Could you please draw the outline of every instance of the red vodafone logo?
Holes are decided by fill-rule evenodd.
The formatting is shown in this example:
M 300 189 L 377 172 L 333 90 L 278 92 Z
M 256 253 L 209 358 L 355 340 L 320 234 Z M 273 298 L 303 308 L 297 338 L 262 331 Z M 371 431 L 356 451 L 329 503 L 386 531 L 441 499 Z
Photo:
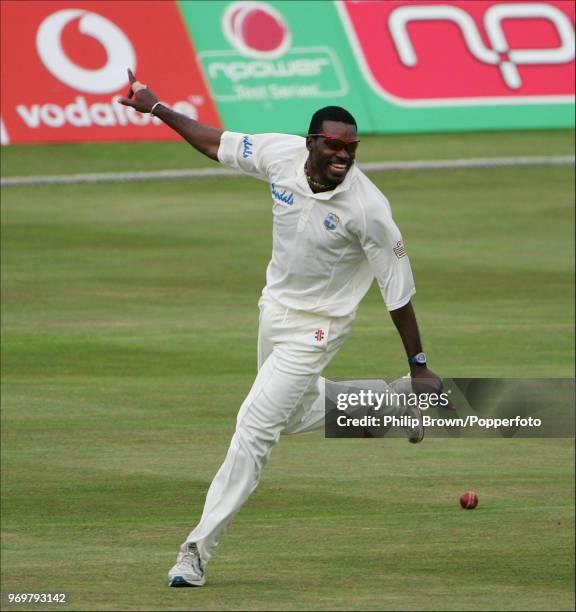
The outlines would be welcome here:
M 443 1 L 392 1 L 341 3 L 339 10 L 366 79 L 381 96 L 405 106 L 535 102 L 554 102 L 565 103 L 573 99 L 575 87 L 574 76 L 575 42 L 574 25 L 574 2 L 566 0 L 532 1 L 525 2 L 485 0 L 470 2 L 463 0 Z
M 135 69 L 139 78 L 157 92 L 161 99 L 177 111 L 209 125 L 220 126 L 220 120 L 197 63 L 195 52 L 175 2 L 150 0 L 146 2 L 86 0 L 28 0 L 24 2 L 1 2 L 1 51 L 2 70 L 0 138 L 2 143 L 158 140 L 175 140 L 181 138 L 153 115 L 140 113 L 117 103 L 117 98 L 128 90 L 127 67 Z M 162 45 L 151 43 L 162 39 Z
M 126 67 L 136 68 L 136 54 L 130 41 L 123 31 L 111 21 L 96 13 L 78 9 L 64 9 L 51 14 L 41 24 L 37 31 L 36 44 L 38 54 L 42 62 L 52 75 L 70 87 L 83 92 L 102 94 L 114 92 L 127 84 Z M 66 27 L 73 22 L 77 22 L 78 31 L 83 35 L 91 37 L 104 48 L 106 58 L 103 66 L 95 69 L 83 67 L 70 58 L 63 46 L 62 35 Z
M 224 34 L 228 41 L 238 52 L 247 57 L 272 59 L 281 56 L 290 48 L 291 36 L 286 22 L 281 14 L 273 7 L 266 3 L 253 1 L 242 1 L 231 4 L 223 14 L 222 25 Z

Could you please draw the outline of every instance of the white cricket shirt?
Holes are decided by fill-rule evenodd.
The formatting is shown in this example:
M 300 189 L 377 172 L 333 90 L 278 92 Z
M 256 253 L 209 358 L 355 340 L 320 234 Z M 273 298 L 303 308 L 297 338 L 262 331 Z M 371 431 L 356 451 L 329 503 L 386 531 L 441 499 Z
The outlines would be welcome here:
M 273 207 L 273 240 L 272 257 L 266 272 L 266 290 L 271 297 L 287 307 L 330 316 L 345 316 L 354 312 L 376 277 L 387 309 L 395 310 L 408 303 L 415 290 L 410 264 L 404 248 L 400 232 L 393 220 L 388 200 L 354 163 L 341 184 L 330 192 L 312 193 L 304 173 L 304 165 L 308 155 L 304 137 L 282 134 L 266 134 L 248 135 L 231 132 L 223 132 L 218 153 L 218 161 L 269 183 Z

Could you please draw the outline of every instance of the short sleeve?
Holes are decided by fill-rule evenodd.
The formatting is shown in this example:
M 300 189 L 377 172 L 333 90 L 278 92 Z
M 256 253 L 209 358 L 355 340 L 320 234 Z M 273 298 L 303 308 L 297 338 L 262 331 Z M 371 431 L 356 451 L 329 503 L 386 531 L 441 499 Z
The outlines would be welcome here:
M 408 256 L 405 249 L 402 236 L 399 229 L 392 219 L 387 201 L 383 201 L 381 206 L 372 206 L 366 213 L 364 231 L 360 237 L 362 247 L 377 281 L 386 306 L 389 311 L 395 310 L 407 304 L 416 291 L 412 272 Z
M 245 174 L 264 180 L 268 180 L 270 168 L 278 156 L 278 147 L 281 143 L 281 135 L 275 134 L 259 134 L 251 135 L 225 131 L 222 135 L 217 159 L 223 164 L 240 171 Z

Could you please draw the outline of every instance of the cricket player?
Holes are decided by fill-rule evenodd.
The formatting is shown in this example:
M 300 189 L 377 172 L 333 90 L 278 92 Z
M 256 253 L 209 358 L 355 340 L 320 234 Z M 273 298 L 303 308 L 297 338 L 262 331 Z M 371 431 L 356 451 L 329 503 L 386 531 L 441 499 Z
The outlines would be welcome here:
M 441 390 L 441 381 L 427 366 L 410 297 L 415 293 L 414 281 L 400 232 L 393 220 L 388 200 L 354 163 L 358 142 L 356 121 L 344 108 L 329 106 L 314 113 L 307 137 L 274 133 L 252 135 L 231 132 L 205 126 L 159 102 L 155 94 L 129 71 L 130 90 L 119 102 L 142 113 L 153 113 L 205 156 L 269 183 L 273 217 L 273 249 L 259 306 L 258 371 L 254 384 L 239 410 L 236 428 L 227 454 L 208 491 L 202 517 L 182 545 L 175 564 L 169 572 L 170 587 L 204 586 L 206 566 L 229 523 L 258 485 L 264 467 L 281 434 L 308 432 L 324 426 L 324 380 L 320 375 L 348 336 L 359 304 L 376 277 L 387 308 L 400 335 L 407 355 L 413 384 L 426 382 L 431 393 Z M 422 430 L 411 433 L 411 441 L 420 441 Z

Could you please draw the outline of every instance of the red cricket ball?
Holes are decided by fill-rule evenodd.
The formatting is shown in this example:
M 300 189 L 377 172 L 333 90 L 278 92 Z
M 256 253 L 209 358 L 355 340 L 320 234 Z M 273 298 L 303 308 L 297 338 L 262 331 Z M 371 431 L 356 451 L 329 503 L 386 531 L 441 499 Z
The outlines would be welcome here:
M 477 495 L 472 491 L 468 491 L 460 496 L 460 504 L 462 508 L 467 509 L 473 509 L 477 507 L 479 500 Z

